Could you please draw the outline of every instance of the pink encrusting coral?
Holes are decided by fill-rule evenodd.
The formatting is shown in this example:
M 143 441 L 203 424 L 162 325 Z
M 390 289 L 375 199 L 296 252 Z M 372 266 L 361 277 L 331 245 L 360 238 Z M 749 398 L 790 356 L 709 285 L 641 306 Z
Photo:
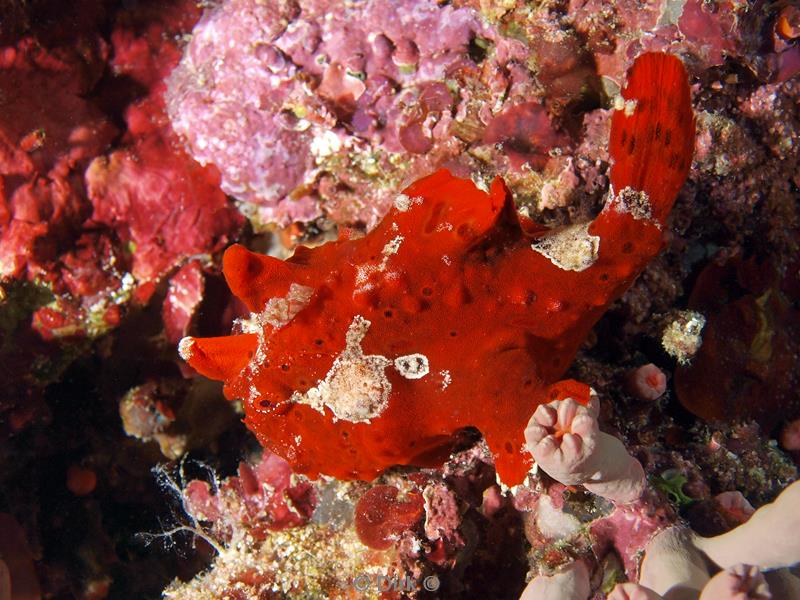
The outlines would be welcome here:
M 94 206 L 93 221 L 114 229 L 121 240 L 130 246 L 133 257 L 131 271 L 140 288 L 147 284 L 149 290 L 168 271 L 187 257 L 221 248 L 238 228 L 241 218 L 228 204 L 226 197 L 219 189 L 215 172 L 209 168 L 203 168 L 171 145 L 169 136 L 158 130 L 159 108 L 140 105 L 131 111 L 131 118 L 138 118 L 141 111 L 152 130 L 141 131 L 131 146 L 95 160 L 87 171 L 87 191 Z
M 373 226 L 389 207 L 394 190 L 443 164 L 469 164 L 466 148 L 507 143 L 518 166 L 530 158 L 539 168 L 551 149 L 568 141 L 556 132 L 536 97 L 537 85 L 532 72 L 524 66 L 528 51 L 521 41 L 501 34 L 470 9 L 414 0 L 337 3 L 309 0 L 299 2 L 228 0 L 209 10 L 195 29 L 181 63 L 168 79 L 168 109 L 174 129 L 186 139 L 190 152 L 201 164 L 215 164 L 222 173 L 222 189 L 239 200 L 241 208 L 258 225 L 310 220 L 325 212 L 341 223 L 360 221 Z
M 186 511 L 197 520 L 211 524 L 213 536 L 226 543 L 246 534 L 263 540 L 270 532 L 307 523 L 317 503 L 315 488 L 308 482 L 294 477 L 286 461 L 265 450 L 260 460 L 253 465 L 243 461 L 239 465 L 238 476 L 228 478 L 218 486 L 198 479 L 189 482 L 184 491 Z
M 114 27 L 110 44 L 97 35 L 87 37 L 80 50 L 66 46 L 48 49 L 27 37 L 0 52 L 0 249 L 0 279 L 29 281 L 52 294 L 51 303 L 37 310 L 32 324 L 44 339 L 95 337 L 117 326 L 132 298 L 146 302 L 158 282 L 190 255 L 209 253 L 222 248 L 243 222 L 220 189 L 215 169 L 201 167 L 178 148 L 163 110 L 163 79 L 180 57 L 174 37 L 200 16 L 192 4 L 178 2 L 136 31 L 143 14 L 129 15 Z M 126 109 L 127 129 L 122 137 L 103 108 L 119 100 L 104 98 L 102 75 L 108 61 L 118 77 L 130 78 L 145 89 Z M 118 143 L 116 149 L 104 155 L 113 140 Z
M 148 23 L 140 35 L 128 24 L 118 27 L 113 34 L 115 71 L 147 87 L 148 95 L 128 105 L 125 116 L 128 128 L 121 147 L 108 155 L 99 157 L 90 164 L 85 174 L 87 193 L 93 208 L 90 224 L 100 224 L 112 230 L 131 254 L 131 273 L 136 280 L 138 301 L 146 301 L 162 277 L 191 256 L 212 253 L 224 247 L 240 228 L 242 220 L 219 188 L 219 175 L 215 168 L 201 166 L 183 151 L 167 119 L 164 97 L 165 87 L 164 78 L 174 67 L 180 56 L 177 44 L 169 36 L 190 26 L 200 13 L 196 7 L 183 6 L 179 3 L 153 22 Z

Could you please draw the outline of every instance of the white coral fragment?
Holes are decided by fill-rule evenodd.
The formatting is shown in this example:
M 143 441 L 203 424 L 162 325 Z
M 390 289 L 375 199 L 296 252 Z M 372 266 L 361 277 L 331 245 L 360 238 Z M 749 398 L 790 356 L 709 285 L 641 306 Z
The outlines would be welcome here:
M 682 365 L 688 364 L 691 359 L 698 351 L 702 343 L 702 331 L 706 323 L 705 316 L 695 311 L 686 310 L 681 312 L 667 327 L 662 336 L 662 347 Z
M 573 225 L 557 230 L 534 241 L 531 246 L 533 250 L 543 255 L 558 267 L 564 270 L 580 272 L 593 265 L 598 256 L 600 241 L 600 237 L 588 234 L 589 223 Z

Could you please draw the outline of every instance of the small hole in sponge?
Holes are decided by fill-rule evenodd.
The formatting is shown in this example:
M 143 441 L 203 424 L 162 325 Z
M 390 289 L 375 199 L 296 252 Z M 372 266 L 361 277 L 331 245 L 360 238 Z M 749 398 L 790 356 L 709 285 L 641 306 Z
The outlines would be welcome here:
M 505 446 L 505 451 L 510 454 L 513 453 L 513 447 L 511 443 L 510 442 L 506 442 L 504 448 Z
M 433 293 L 433 291 L 431 287 L 430 287 L 427 286 L 422 288 L 422 294 L 427 297 L 427 296 L 431 296 Z

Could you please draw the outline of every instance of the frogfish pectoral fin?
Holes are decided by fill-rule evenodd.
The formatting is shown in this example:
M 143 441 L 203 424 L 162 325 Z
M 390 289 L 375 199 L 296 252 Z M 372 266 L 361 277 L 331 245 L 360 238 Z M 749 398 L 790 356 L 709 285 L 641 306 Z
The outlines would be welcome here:
M 255 334 L 241 334 L 239 335 L 204 338 L 185 337 L 179 344 L 179 352 L 182 358 L 192 367 L 204 376 L 217 380 L 228 381 L 238 376 L 250 361 L 257 348 L 259 337 Z

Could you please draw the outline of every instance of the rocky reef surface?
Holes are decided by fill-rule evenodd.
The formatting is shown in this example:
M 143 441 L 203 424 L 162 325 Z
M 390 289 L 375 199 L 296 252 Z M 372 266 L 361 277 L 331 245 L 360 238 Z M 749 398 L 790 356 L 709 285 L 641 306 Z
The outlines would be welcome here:
M 229 0 L 221 2 L 84 0 L 71 2 L 1 0 L 0 37 L 0 598 L 322 598 L 373 597 L 512 598 L 562 579 L 588 586 L 587 598 L 613 597 L 615 585 L 648 577 L 641 555 L 676 526 L 710 541 L 747 520 L 796 479 L 800 456 L 798 219 L 800 115 L 800 11 L 790 3 L 714 1 L 401 1 Z M 303 458 L 264 450 L 245 426 L 243 403 L 224 399 L 222 386 L 199 375 L 178 354 L 179 341 L 255 331 L 248 306 L 230 291 L 223 274 L 223 251 L 234 243 L 294 266 L 332 240 L 366 241 L 409 184 L 442 168 L 485 189 L 500 175 L 519 221 L 554 228 L 585 224 L 602 213 L 613 177 L 609 138 L 614 113 L 627 110 L 621 92 L 633 60 L 647 51 L 679 56 L 688 73 L 696 128 L 693 162 L 660 236 L 663 250 L 576 345 L 577 355 L 563 377 L 589 384 L 598 398 L 591 422 L 627 470 L 615 479 L 643 481 L 635 501 L 619 496 L 619 487 L 591 487 L 570 464 L 553 464 L 529 438 L 525 452 L 542 464 L 511 489 L 497 481 L 495 448 L 474 428 L 461 429 L 444 454 L 419 457 L 376 443 L 386 453 L 369 463 L 404 462 L 369 481 L 303 477 Z M 275 319 L 294 318 L 305 296 L 271 292 Z M 522 304 L 516 272 L 495 281 L 497 295 Z M 399 307 L 398 315 L 425 309 L 421 290 Z M 389 263 L 399 248 L 376 249 L 376 265 Z M 454 351 L 496 346 L 464 337 Z M 559 439 L 575 433 L 539 415 Z M 488 364 L 460 365 L 480 371 L 504 364 L 499 352 Z M 691 543 L 710 556 L 722 557 L 713 544 Z M 433 371 L 440 386 L 451 375 Z

